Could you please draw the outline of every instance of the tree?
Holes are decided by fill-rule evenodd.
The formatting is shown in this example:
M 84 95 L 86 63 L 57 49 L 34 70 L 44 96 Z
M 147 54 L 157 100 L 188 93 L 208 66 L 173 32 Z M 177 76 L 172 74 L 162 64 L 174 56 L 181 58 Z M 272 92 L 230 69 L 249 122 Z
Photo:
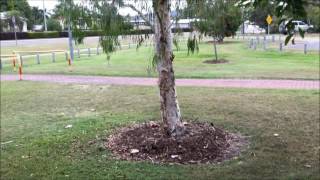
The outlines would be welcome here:
M 316 6 L 311 5 L 307 6 L 307 11 L 308 23 L 310 23 L 314 26 L 313 30 L 316 32 L 320 32 L 320 10 L 319 6 Z
M 266 21 L 267 16 L 269 15 L 273 16 L 275 13 L 275 9 L 274 4 L 266 3 L 268 4 L 261 4 L 257 5 L 257 7 L 253 9 L 252 10 L 249 14 L 249 20 L 257 25 L 262 28 L 265 29 L 266 33 L 268 30 L 268 25 Z
M 185 130 L 184 126 L 181 119 L 180 109 L 179 107 L 175 85 L 175 78 L 172 64 L 174 59 L 172 47 L 172 35 L 171 31 L 170 8 L 170 0 L 161 0 L 159 1 L 153 0 L 153 8 L 155 15 L 155 22 L 154 29 L 156 45 L 156 54 L 158 61 L 157 68 L 159 75 L 159 79 L 160 99 L 162 120 L 164 124 L 164 129 L 168 135 L 179 136 L 183 135 Z
M 224 37 L 228 37 L 234 35 L 241 24 L 242 16 L 240 8 L 235 6 L 235 2 L 234 1 L 214 0 L 209 0 L 202 4 L 202 11 L 198 11 L 198 17 L 200 18 L 199 22 L 196 22 L 196 26 L 200 32 L 213 37 L 214 50 L 215 54 L 215 60 L 218 61 L 218 57 L 217 53 L 216 42 L 223 42 Z
M 27 19 L 27 20 L 31 19 L 32 11 L 31 13 L 31 8 L 28 3 L 27 0 L 0 0 L 1 9 L 1 12 L 10 11 L 14 11 L 16 15 L 18 11 L 19 12 L 19 16 Z M 28 28 L 31 28 L 33 24 L 29 23 L 28 24 Z
M 52 18 L 49 18 L 47 24 L 48 27 L 47 27 L 49 31 L 61 31 L 62 29 L 61 25 L 60 25 L 59 21 L 56 20 Z
M 43 24 L 44 18 L 44 13 L 43 15 L 44 11 L 43 10 L 38 8 L 39 7 L 32 7 L 31 10 L 31 15 L 29 19 L 28 18 L 29 22 L 30 25 Z M 46 18 L 49 19 L 49 17 L 47 13 L 46 14 Z
M 173 62 L 174 58 L 172 46 L 173 46 L 173 39 L 171 29 L 171 18 L 170 14 L 171 4 L 171 0 L 163 0 L 141 1 L 135 0 L 130 2 L 137 4 L 130 4 L 126 1 L 118 0 L 106 1 L 102 2 L 97 0 L 96 1 L 92 1 L 95 12 L 91 17 L 95 17 L 93 24 L 99 24 L 104 34 L 100 37 L 100 43 L 105 53 L 109 55 L 111 53 L 116 50 L 115 46 L 119 44 L 117 37 L 121 34 L 123 27 L 120 22 L 123 20 L 118 15 L 118 7 L 128 7 L 137 12 L 142 19 L 149 25 L 154 33 L 155 51 L 154 59 L 159 77 L 158 83 L 160 92 L 160 108 L 164 131 L 170 136 L 181 136 L 184 134 L 185 130 L 181 117 L 180 111 L 175 85 L 175 78 L 173 68 Z M 153 11 L 152 20 L 149 16 L 145 16 L 142 12 L 142 10 L 147 11 Z M 140 6 L 140 9 L 136 8 Z
M 37 7 L 32 7 L 31 11 L 31 15 L 32 14 L 30 19 L 28 20 L 33 22 L 31 23 L 33 24 L 41 24 L 43 20 L 43 11 Z
M 20 11 L 17 11 L 13 10 L 11 11 L 7 11 L 6 16 L 6 21 L 5 19 L 4 24 L 7 24 L 8 22 L 11 31 L 14 31 L 15 25 L 18 26 L 20 32 L 23 28 L 24 18 L 22 16 Z M 13 22 L 15 21 L 15 23 Z M 14 21 L 13 20 L 14 18 Z
M 211 36 L 219 42 L 223 42 L 224 37 L 228 37 L 234 35 L 238 29 L 241 23 L 242 19 L 242 15 L 239 7 L 236 7 L 234 1 L 229 1 L 225 2 L 224 0 L 208 0 L 204 5 L 203 10 L 198 13 L 199 15 L 200 21 L 196 23 L 196 26 L 201 32 Z
M 171 22 L 170 11 L 173 0 L 152 0 L 152 5 L 148 4 L 149 1 L 137 0 L 129 1 L 136 4 L 126 4 L 126 2 L 122 0 L 107 0 L 102 2 L 98 0 L 91 0 L 93 12 L 97 12 L 96 14 L 92 13 L 91 17 L 94 18 L 93 24 L 98 24 L 102 27 L 103 35 L 100 41 L 105 53 L 110 53 L 116 50 L 115 46 L 119 44 L 117 38 L 121 33 L 121 28 L 124 28 L 118 23 L 113 23 L 121 20 L 122 19 L 117 19 L 118 15 L 118 8 L 124 6 L 129 7 L 140 15 L 151 28 L 154 33 L 155 49 L 155 54 L 154 59 L 156 64 L 156 68 L 158 72 L 158 82 L 160 97 L 160 108 L 164 131 L 170 136 L 182 136 L 185 132 L 185 128 L 182 122 L 175 84 L 175 77 L 173 67 L 174 56 L 172 48 L 173 44 L 173 41 L 171 29 Z M 188 5 L 193 3 L 191 2 L 196 2 L 195 10 L 199 7 L 201 11 L 207 4 L 208 0 L 195 0 L 197 1 L 187 0 Z M 148 9 L 151 5 L 153 12 L 153 21 L 151 21 L 140 11 L 136 7 L 140 7 L 144 10 Z M 297 11 L 302 11 L 303 6 L 291 6 L 292 2 L 289 2 L 291 7 L 297 7 Z M 286 12 L 289 9 L 284 8 Z

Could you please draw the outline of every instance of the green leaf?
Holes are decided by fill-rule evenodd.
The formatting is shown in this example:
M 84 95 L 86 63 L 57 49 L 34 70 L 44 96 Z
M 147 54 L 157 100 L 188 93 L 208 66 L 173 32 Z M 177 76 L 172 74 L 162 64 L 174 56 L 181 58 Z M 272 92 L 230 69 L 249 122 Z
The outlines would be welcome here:
M 299 33 L 302 38 L 304 38 L 305 31 L 303 31 L 300 27 L 299 29 Z
M 287 36 L 285 40 L 285 45 L 287 45 L 291 38 L 292 38 L 293 34 L 291 34 Z

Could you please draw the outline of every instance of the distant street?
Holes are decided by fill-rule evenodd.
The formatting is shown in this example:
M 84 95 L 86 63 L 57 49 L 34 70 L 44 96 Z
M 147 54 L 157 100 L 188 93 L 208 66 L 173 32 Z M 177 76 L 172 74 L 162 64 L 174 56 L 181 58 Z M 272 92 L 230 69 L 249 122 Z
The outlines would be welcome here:
M 318 38 L 314 37 L 315 38 L 308 38 L 301 40 L 297 40 L 295 44 L 294 45 L 290 42 L 286 47 L 286 48 L 293 49 L 298 49 L 303 50 L 304 48 L 304 44 L 307 44 L 307 50 L 316 50 L 320 51 L 320 45 L 319 36 Z
M 66 38 L 52 38 L 50 39 L 34 39 L 22 40 L 18 40 L 18 46 L 21 47 L 32 47 L 47 46 L 54 45 L 61 48 L 58 49 L 66 49 L 68 44 L 68 39 Z M 318 36 L 315 36 L 311 37 L 306 37 L 305 39 L 297 38 L 295 46 L 290 43 L 284 48 L 293 49 L 299 49 L 303 50 L 304 49 L 304 45 L 306 42 L 307 46 L 307 50 L 319 50 L 320 48 L 320 40 L 319 42 L 320 37 Z M 100 37 L 88 37 L 84 39 L 84 44 L 89 47 L 94 47 L 98 44 L 99 38 Z M 15 40 L 4 40 L 6 41 L 1 41 L 1 47 L 15 47 Z M 283 35 L 282 40 L 284 41 L 285 37 Z
M 18 40 L 18 46 L 21 47 L 39 46 L 44 45 L 44 46 L 53 45 L 57 46 L 58 45 L 62 45 L 66 46 L 68 42 L 68 38 L 51 38 L 49 39 L 32 39 Z M 12 47 L 16 46 L 15 41 L 16 40 L 3 40 L 5 41 L 1 41 L 1 47 Z M 99 37 L 86 37 L 84 41 L 85 44 L 97 44 L 99 39 L 97 38 Z

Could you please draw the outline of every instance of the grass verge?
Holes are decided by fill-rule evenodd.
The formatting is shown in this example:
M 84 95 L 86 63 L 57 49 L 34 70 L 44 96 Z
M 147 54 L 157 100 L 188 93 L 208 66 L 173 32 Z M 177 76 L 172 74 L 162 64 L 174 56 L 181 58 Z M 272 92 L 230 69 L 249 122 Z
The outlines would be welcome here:
M 10 142 L 1 146 L 1 176 L 5 179 L 78 179 L 143 179 L 251 179 L 319 179 L 319 91 L 291 90 L 265 90 L 243 89 L 205 88 L 178 87 L 178 92 L 183 118 L 188 120 L 210 122 L 231 132 L 237 132 L 250 137 L 250 148 L 239 158 L 217 165 L 186 166 L 168 165 L 153 165 L 149 163 L 121 161 L 113 159 L 109 151 L 102 148 L 103 140 L 117 128 L 134 123 L 155 120 L 159 120 L 159 112 L 158 91 L 156 87 L 138 87 L 94 85 L 67 85 L 26 82 L 1 82 L 1 142 Z M 72 125 L 72 128 L 65 128 L 66 125 Z M 91 140 L 97 141 L 92 145 Z M 279 136 L 275 137 L 276 132 Z
M 214 58 L 212 44 L 204 43 L 200 43 L 200 52 L 193 55 L 187 55 L 186 44 L 181 44 L 181 51 L 174 51 L 175 56 L 174 63 L 175 74 L 179 78 L 235 78 L 288 79 L 319 79 L 319 56 L 316 52 L 305 55 L 303 53 L 291 52 L 280 52 L 272 49 L 267 51 L 259 50 L 255 51 L 247 48 L 247 44 L 239 41 L 229 41 L 224 44 L 218 45 L 219 58 L 228 60 L 228 63 L 220 64 L 208 64 L 203 62 Z M 148 73 L 147 69 L 151 66 L 152 62 L 153 52 L 152 48 L 144 46 L 137 50 L 135 48 L 122 50 L 118 51 L 112 55 L 109 66 L 105 54 L 99 55 L 92 55 L 89 57 L 85 55 L 75 59 L 71 73 L 63 56 L 57 57 L 57 63 L 52 63 L 50 57 L 44 57 L 40 65 L 36 64 L 36 57 L 31 57 L 25 60 L 24 73 L 57 74 L 101 75 L 104 76 L 131 76 L 135 77 L 158 76 L 155 72 Z M 12 68 L 10 64 L 4 64 L 3 73 L 12 73 Z M 92 54 L 96 53 L 92 51 Z

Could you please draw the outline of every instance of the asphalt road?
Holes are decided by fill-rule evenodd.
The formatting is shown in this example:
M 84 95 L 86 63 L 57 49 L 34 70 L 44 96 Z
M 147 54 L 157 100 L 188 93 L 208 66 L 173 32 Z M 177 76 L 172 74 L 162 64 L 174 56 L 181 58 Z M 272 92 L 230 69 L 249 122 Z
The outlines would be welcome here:
M 61 45 L 67 45 L 68 43 L 68 38 L 52 38 L 48 39 L 34 39 L 18 40 L 18 46 L 21 47 L 29 46 L 34 46 L 45 45 L 43 46 L 50 45 L 56 45 L 54 46 Z M 1 47 L 12 47 L 16 46 L 16 44 L 15 40 L 4 40 L 6 41 L 1 41 Z M 97 37 L 86 37 L 84 41 L 85 44 L 89 44 L 93 43 L 97 44 L 99 40 L 99 38 Z
M 285 48 L 294 49 L 298 49 L 303 50 L 304 48 L 304 44 L 307 44 L 307 50 L 316 50 L 320 51 L 320 43 L 319 38 L 315 37 L 313 38 L 309 38 L 296 40 L 295 44 L 294 45 L 290 42 Z

